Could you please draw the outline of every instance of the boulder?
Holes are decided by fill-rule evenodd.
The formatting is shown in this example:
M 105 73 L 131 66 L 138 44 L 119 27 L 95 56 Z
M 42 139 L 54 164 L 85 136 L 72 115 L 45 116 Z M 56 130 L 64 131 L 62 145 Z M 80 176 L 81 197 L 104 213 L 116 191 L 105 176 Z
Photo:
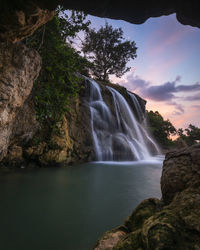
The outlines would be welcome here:
M 129 218 L 127 218 L 121 228 L 124 228 L 124 235 L 115 242 L 110 249 L 110 245 L 115 237 L 117 231 L 120 235 L 120 228 L 105 233 L 99 240 L 94 248 L 103 250 L 106 249 L 123 250 L 127 249 L 134 250 L 158 250 L 163 249 L 172 250 L 176 249 L 179 250 L 195 250 L 200 249 L 200 164 L 200 144 L 180 150 L 168 153 L 163 164 L 163 170 L 161 180 L 162 197 L 161 201 L 157 199 L 147 199 L 140 203 Z

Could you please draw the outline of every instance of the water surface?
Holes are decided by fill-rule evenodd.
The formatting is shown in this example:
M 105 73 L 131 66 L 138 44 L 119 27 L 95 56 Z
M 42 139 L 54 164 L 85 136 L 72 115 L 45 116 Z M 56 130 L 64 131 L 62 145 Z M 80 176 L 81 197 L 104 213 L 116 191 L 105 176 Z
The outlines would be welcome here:
M 156 197 L 160 198 L 160 180 L 162 159 L 155 159 L 138 163 L 129 162 L 123 163 L 112 163 L 108 162 L 83 164 L 65 168 L 34 169 L 34 170 L 21 169 L 17 171 L 0 172 L 0 195 L 1 199 L 0 208 L 0 249 L 5 250 L 83 250 L 91 250 L 99 237 L 106 231 L 121 224 L 124 220 L 143 199 L 151 197 Z

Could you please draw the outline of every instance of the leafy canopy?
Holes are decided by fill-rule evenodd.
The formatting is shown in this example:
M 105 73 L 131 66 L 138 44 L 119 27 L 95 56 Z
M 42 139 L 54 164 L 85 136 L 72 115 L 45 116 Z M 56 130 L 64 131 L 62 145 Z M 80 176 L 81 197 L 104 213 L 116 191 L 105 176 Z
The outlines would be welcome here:
M 64 114 L 68 109 L 72 98 L 76 96 L 79 90 L 79 86 L 80 80 L 75 73 L 78 72 L 85 74 L 84 69 L 87 64 L 87 60 L 80 56 L 80 54 L 70 45 L 70 39 L 74 37 L 77 32 L 87 30 L 89 23 L 86 19 L 86 15 L 82 12 L 72 11 L 71 16 L 68 15 L 60 9 L 59 9 L 56 16 L 49 22 L 47 24 L 36 31 L 33 36 L 27 39 L 27 45 L 38 50 L 42 58 L 42 68 L 39 76 L 34 85 L 33 92 L 35 103 L 37 120 L 42 124 L 49 128 L 53 128 L 57 126 L 57 122 L 61 120 Z
M 137 51 L 136 45 L 134 41 L 127 41 L 129 40 L 124 41 L 122 28 L 115 29 L 107 23 L 106 22 L 105 27 L 101 27 L 97 32 L 95 29 L 90 29 L 87 33 L 84 41 L 82 44 L 82 50 L 87 57 L 92 61 L 93 65 L 92 71 L 95 78 L 99 80 L 108 81 L 109 74 L 113 74 L 120 77 L 131 69 L 125 66 L 130 59 L 136 58 L 136 49 Z

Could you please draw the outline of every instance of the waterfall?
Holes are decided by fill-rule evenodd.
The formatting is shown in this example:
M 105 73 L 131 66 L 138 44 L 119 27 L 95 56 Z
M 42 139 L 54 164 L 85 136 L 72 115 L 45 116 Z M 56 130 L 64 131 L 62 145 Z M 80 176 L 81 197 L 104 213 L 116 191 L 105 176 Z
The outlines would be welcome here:
M 140 117 L 144 117 L 144 112 L 142 110 L 141 106 L 138 101 L 138 100 L 134 94 L 128 91 L 129 96 L 130 96 L 134 106 L 136 110 L 136 112 L 139 118 Z
M 124 97 L 114 88 L 107 86 L 106 89 L 110 94 L 110 98 L 112 98 L 112 112 L 110 106 L 105 101 L 102 95 L 102 91 L 98 83 L 86 77 L 86 80 L 89 86 L 89 105 L 91 116 L 91 126 L 92 134 L 96 156 L 96 160 L 101 161 L 124 161 L 143 160 L 149 158 L 151 155 L 150 147 L 153 147 L 156 152 L 158 153 L 157 147 L 155 143 L 148 134 L 144 127 L 138 122 L 131 108 Z M 141 107 L 135 96 L 129 93 L 128 94 L 130 95 L 136 110 L 139 116 L 143 115 Z
M 130 96 L 134 106 L 135 106 L 136 110 L 137 113 L 139 117 L 143 117 L 143 125 L 139 124 L 140 128 L 143 132 L 144 135 L 145 133 L 145 137 L 147 140 L 148 144 L 152 144 L 150 145 L 153 152 L 155 152 L 155 153 L 160 155 L 161 153 L 161 152 L 158 146 L 151 136 L 149 135 L 147 127 L 147 120 L 143 113 L 140 105 L 137 98 L 136 97 L 133 93 L 129 92 L 128 91 L 129 96 Z

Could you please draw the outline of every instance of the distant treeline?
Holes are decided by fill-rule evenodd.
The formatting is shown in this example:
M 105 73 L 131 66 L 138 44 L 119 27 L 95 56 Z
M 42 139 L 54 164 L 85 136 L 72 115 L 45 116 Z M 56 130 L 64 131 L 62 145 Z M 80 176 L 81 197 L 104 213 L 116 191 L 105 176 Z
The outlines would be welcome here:
M 186 146 L 190 146 L 192 145 L 200 142 L 200 128 L 197 127 L 191 124 L 189 124 L 188 128 L 184 129 L 180 128 L 176 129 L 173 125 L 168 119 L 164 121 L 164 119 L 158 111 L 152 112 L 154 111 L 147 111 L 148 124 L 149 128 L 150 131 L 156 140 L 163 149 L 167 149 Z M 172 137 L 176 137 L 175 141 L 174 139 L 173 141 Z

